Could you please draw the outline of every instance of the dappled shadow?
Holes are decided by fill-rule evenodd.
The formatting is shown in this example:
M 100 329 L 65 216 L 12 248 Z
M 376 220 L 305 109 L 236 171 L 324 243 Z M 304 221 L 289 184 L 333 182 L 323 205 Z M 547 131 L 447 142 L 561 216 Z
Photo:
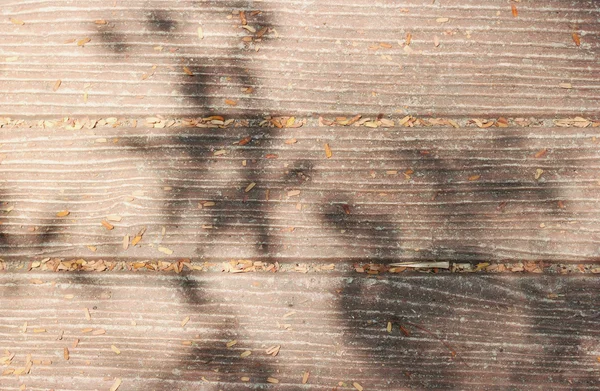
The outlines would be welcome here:
M 432 229 L 432 258 L 443 260 L 471 262 L 500 261 L 507 259 L 525 259 L 565 261 L 579 261 L 579 259 L 566 259 L 560 254 L 562 250 L 553 246 L 546 231 L 540 228 L 555 221 L 565 223 L 570 219 L 577 219 L 577 213 L 562 209 L 559 202 L 564 196 L 560 183 L 560 173 L 552 178 L 542 177 L 533 181 L 537 166 L 547 170 L 545 160 L 536 161 L 529 140 L 516 136 L 513 130 L 494 129 L 491 137 L 486 139 L 484 149 L 491 151 L 512 151 L 510 156 L 498 157 L 492 152 L 466 150 L 453 158 L 461 161 L 448 160 L 448 152 L 441 147 L 439 151 L 434 150 L 421 158 L 414 170 L 424 170 L 424 176 L 432 179 L 434 184 L 431 188 L 432 198 L 439 205 L 440 225 Z M 477 149 L 477 143 L 471 143 L 468 149 Z M 565 160 L 560 163 L 568 166 L 569 162 Z M 503 238 L 497 241 L 494 237 Z
M 376 156 L 354 162 L 378 170 L 378 178 L 353 173 L 354 166 L 336 168 L 336 173 L 348 172 L 347 183 L 354 178 L 363 187 L 357 190 L 342 186 L 327 189 L 327 168 L 321 155 L 307 147 L 306 156 L 295 157 L 272 169 L 276 157 L 266 158 L 273 141 L 287 134 L 272 125 L 267 127 L 243 126 L 245 134 L 235 133 L 237 128 L 203 128 L 195 126 L 166 130 L 154 140 L 126 138 L 121 145 L 134 149 L 129 154 L 147 158 L 174 153 L 182 160 L 167 167 L 147 167 L 158 175 L 164 185 L 157 199 L 161 200 L 158 224 L 176 228 L 185 225 L 194 247 L 194 259 L 207 260 L 214 258 L 248 259 L 272 262 L 293 259 L 314 259 L 315 248 L 323 248 L 324 259 L 381 262 L 404 260 L 500 261 L 520 250 L 525 258 L 551 256 L 562 253 L 552 245 L 552 235 L 540 229 L 540 224 L 566 223 L 579 215 L 557 204 L 563 198 L 558 177 L 547 174 L 537 182 L 514 176 L 514 162 L 531 162 L 529 146 L 499 129 L 489 130 L 500 136 L 485 145 L 485 151 L 465 151 L 458 155 L 459 141 L 448 140 L 446 145 L 418 144 L 396 132 L 387 139 L 391 145 L 406 142 L 402 150 L 378 151 Z M 472 300 L 478 305 L 493 306 L 495 296 L 484 292 L 485 299 L 470 298 L 478 294 L 465 283 L 453 291 L 438 291 L 435 282 L 420 281 L 424 287 L 414 285 L 404 301 L 388 299 L 398 293 L 402 278 L 372 277 L 367 279 L 350 272 L 346 277 L 353 280 L 340 292 L 339 321 L 344 329 L 374 330 L 373 337 L 346 335 L 343 342 L 364 352 L 354 358 L 369 364 L 374 377 L 386 378 L 386 387 L 461 389 L 471 381 L 463 372 L 468 365 L 478 366 L 467 356 L 478 347 L 459 335 L 461 314 L 454 308 L 457 300 Z M 234 63 L 221 63 L 217 55 L 186 53 L 173 46 L 173 63 L 161 68 L 184 99 L 179 104 L 204 109 L 193 117 L 216 116 L 214 99 L 228 99 L 216 92 L 261 85 L 244 54 L 257 40 L 256 35 L 248 34 L 238 47 L 221 48 Z M 193 344 L 180 363 L 191 374 L 232 367 L 232 374 L 247 361 L 232 357 L 222 344 Z M 187 26 L 167 9 L 147 9 L 144 29 L 172 44 Z M 581 328 L 554 330 L 547 343 L 558 348 L 539 353 L 542 361 L 577 351 L 583 340 L 577 334 L 589 331 L 590 324 L 582 322 Z M 98 26 L 97 39 L 107 51 L 128 57 L 135 44 L 112 23 Z M 201 314 L 207 302 L 202 286 L 186 275 L 176 279 L 178 293 L 192 314 Z M 310 217 L 284 218 L 281 212 L 301 214 L 305 205 L 285 193 L 293 189 L 305 190 L 317 182 L 320 188 L 311 195 L 314 199 Z M 447 365 L 431 368 L 430 357 L 418 350 L 423 339 L 438 336 L 439 354 L 447 358 Z M 554 327 L 533 304 L 522 310 L 531 321 L 519 326 L 525 332 Z M 243 114 L 246 125 L 254 125 L 274 110 L 267 106 L 248 114 L 232 103 L 230 113 Z M 38 238 L 40 247 L 62 234 L 55 218 Z M 500 167 L 484 166 L 500 149 L 517 151 Z M 256 30 L 272 27 L 274 17 L 268 11 L 251 17 Z M 506 243 L 529 242 L 517 248 L 488 247 L 492 230 Z M 238 329 L 235 324 L 223 323 L 215 339 L 233 338 Z M 509 373 L 500 368 L 501 375 L 510 377 L 509 388 L 526 381 L 527 372 Z M 178 375 L 162 375 L 157 390 L 171 390 Z M 285 234 L 295 229 L 310 231 L 299 245 Z M 351 146 L 338 142 L 333 152 L 347 158 L 353 153 Z M 525 286 L 507 288 L 530 297 L 544 293 Z M 245 2 L 224 2 L 233 11 L 251 11 Z M 268 376 L 274 368 L 260 362 L 252 371 Z M 215 155 L 215 147 L 221 145 L 231 150 L 225 159 Z M 239 137 L 235 146 L 224 144 L 230 132 Z M 161 144 L 177 144 L 178 151 L 159 151 Z M 382 194 L 370 199 L 359 193 L 380 190 Z M 430 317 L 429 324 L 422 324 L 420 317 L 425 308 Z M 269 199 L 269 183 L 282 194 L 271 194 L 276 203 Z M 209 172 L 221 170 L 230 176 L 217 178 Z M 0 245 L 9 246 L 8 236 L 2 233 Z M 560 374 L 557 381 L 564 385 L 571 379 Z M 386 322 L 393 322 L 392 333 L 385 334 Z M 323 130 L 337 143 L 335 130 Z M 384 175 L 394 176 L 395 182 L 380 179 Z M 416 230 L 414 221 L 421 219 L 423 227 Z M 576 167 L 583 164 L 574 157 L 570 163 Z M 595 380 L 590 376 L 579 380 L 592 384 Z M 494 382 L 503 383 L 500 375 L 495 375 Z M 285 252 L 294 245 L 301 250 Z M 308 227 L 290 227 L 290 222 Z M 488 323 L 500 327 L 496 319 Z M 203 206 L 214 200 L 217 205 Z M 259 39 L 268 42 L 268 34 Z
M 238 383 L 244 374 L 251 374 L 255 382 L 266 383 L 266 379 L 273 374 L 274 370 L 264 363 L 241 356 L 238 347 L 232 348 L 222 342 L 223 340 L 234 341 L 246 334 L 244 327 L 240 326 L 238 318 L 239 314 L 231 313 L 213 297 L 207 296 L 207 288 L 194 277 L 185 274 L 173 280 L 176 285 L 177 292 L 195 321 L 205 324 L 209 322 L 219 322 L 210 333 L 203 333 L 194 336 L 191 346 L 187 349 L 184 357 L 180 359 L 175 372 L 161 371 L 158 383 L 153 386 L 153 390 L 166 391 L 172 390 L 182 378 L 199 382 L 207 378 L 218 384 Z
M 428 389 L 461 390 L 466 388 L 493 390 L 520 390 L 527 387 L 550 389 L 594 389 L 600 381 L 593 368 L 595 344 L 590 339 L 596 334 L 597 314 L 593 309 L 590 279 L 533 276 L 413 275 L 363 278 L 349 278 L 340 296 L 342 312 L 339 321 L 350 330 L 346 345 L 360 351 L 355 360 L 366 363 L 360 366 L 373 377 L 373 389 Z
M 583 277 L 573 285 L 555 278 L 551 283 L 542 280 L 534 282 L 523 280 L 511 283 L 511 288 L 519 292 L 526 299 L 522 302 L 527 308 L 520 311 L 525 323 L 525 332 L 522 337 L 525 346 L 536 346 L 537 350 L 514 357 L 522 363 L 523 370 L 510 372 L 510 379 L 514 385 L 512 389 L 518 390 L 518 385 L 530 381 L 532 371 L 545 373 L 548 384 L 555 384 L 572 389 L 594 389 L 600 387 L 600 379 L 594 370 L 581 371 L 582 365 L 574 365 L 580 357 L 591 356 L 589 361 L 593 362 L 596 348 L 593 335 L 597 332 L 599 314 L 593 306 L 588 306 L 595 296 L 594 291 L 598 284 L 592 283 L 594 289 L 585 282 L 594 281 Z M 504 353 L 513 353 L 507 349 Z M 547 316 L 550 312 L 555 316 Z
M 146 21 L 147 26 L 153 31 L 162 32 L 172 32 L 177 29 L 178 23 L 170 16 L 168 10 L 154 9 L 149 11 L 147 20 Z
M 255 230 L 247 245 L 256 247 L 255 254 L 259 254 L 269 246 L 269 224 L 264 222 L 260 210 L 256 212 L 256 201 L 247 197 L 240 197 L 244 192 L 244 186 L 259 181 L 260 167 L 250 166 L 262 158 L 260 152 L 244 152 L 243 159 L 249 163 L 249 167 L 241 172 L 239 178 L 229 178 L 232 188 L 228 190 L 206 190 L 189 184 L 206 181 L 206 174 L 217 164 L 208 157 L 214 152 L 214 145 L 223 138 L 212 129 L 205 130 L 189 128 L 181 132 L 174 132 L 165 140 L 185 146 L 180 156 L 189 162 L 189 166 L 172 167 L 176 170 L 186 169 L 185 182 L 166 177 L 164 183 L 170 190 L 170 196 L 165 193 L 166 202 L 161 206 L 162 210 L 169 211 L 162 223 L 170 227 L 178 227 L 192 213 L 197 215 L 194 236 L 196 242 L 210 241 L 217 229 L 220 237 L 229 236 L 238 241 L 235 227 L 249 221 L 258 221 L 254 224 Z M 203 373 L 210 378 L 213 370 L 217 372 L 221 383 L 238 383 L 240 374 L 246 369 L 261 378 L 253 380 L 267 384 L 266 380 L 274 371 L 263 362 L 232 355 L 230 349 L 221 343 L 204 343 L 201 339 L 235 339 L 239 331 L 236 315 L 220 312 L 224 320 L 216 336 L 200 335 L 179 365 L 191 378 Z M 185 98 L 190 101 L 193 107 L 203 107 L 206 111 L 197 113 L 198 117 L 210 115 L 211 102 L 207 97 L 211 94 L 207 91 L 218 85 L 221 77 L 242 86 L 257 85 L 250 73 L 240 74 L 245 68 L 246 63 L 242 60 L 235 64 L 225 64 L 216 62 L 208 56 L 195 56 L 174 51 L 179 72 L 174 81 Z M 147 11 L 146 27 L 154 34 L 161 34 L 167 41 L 179 34 L 181 25 L 171 11 L 164 9 L 151 9 Z M 176 280 L 181 298 L 192 313 L 200 317 L 208 302 L 203 289 L 194 278 L 183 276 Z M 127 36 L 113 32 L 111 34 L 99 33 L 99 37 L 109 50 L 121 52 L 127 48 Z M 155 390 L 172 390 L 180 375 L 162 375 Z M 270 135 L 268 128 L 249 131 L 247 137 L 249 146 Z M 147 150 L 148 144 L 138 140 L 128 140 L 126 145 L 135 147 L 137 154 L 153 154 L 153 150 Z M 234 1 L 226 3 L 232 10 L 249 12 L 247 3 Z M 268 29 L 269 19 L 268 13 L 262 13 L 259 24 Z M 219 199 L 218 205 L 212 208 L 202 207 L 202 201 L 209 201 Z M 205 259 L 204 246 L 197 246 L 195 254 L 198 259 Z M 235 56 L 241 49 L 229 48 L 230 55 Z M 238 69 L 233 74 L 227 73 L 229 68 Z M 254 121 L 259 117 L 245 119 Z

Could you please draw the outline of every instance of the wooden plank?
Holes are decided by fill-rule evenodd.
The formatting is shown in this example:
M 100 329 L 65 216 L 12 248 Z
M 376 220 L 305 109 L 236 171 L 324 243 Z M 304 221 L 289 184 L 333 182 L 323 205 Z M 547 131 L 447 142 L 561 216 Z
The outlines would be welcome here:
M 103 127 L 91 130 L 70 131 L 62 129 L 1 130 L 1 251 L 3 259 L 57 257 L 223 260 L 250 259 L 277 261 L 310 260 L 373 260 L 382 261 L 431 259 L 458 261 L 524 260 L 593 261 L 600 255 L 598 223 L 600 217 L 598 128 L 434 129 L 299 128 L 295 129 L 257 128 L 204 129 L 175 127 L 163 129 Z M 145 227 L 143 238 L 135 247 L 131 240 Z M 333 156 L 327 158 L 324 145 L 329 144 Z M 123 249 L 123 237 L 129 235 L 129 247 Z
M 598 9 L 595 0 L 508 3 L 504 0 L 436 1 L 407 0 L 400 3 L 367 0 L 298 2 L 268 0 L 254 6 L 238 1 L 197 1 L 133 0 L 125 3 L 97 0 L 72 2 L 11 0 L 3 2 L 0 38 L 0 114 L 15 116 L 116 115 L 192 115 L 218 113 L 249 117 L 269 113 L 308 115 L 316 114 L 391 113 L 449 116 L 550 116 L 576 114 L 597 116 L 599 81 Z M 239 12 L 246 11 L 247 29 L 242 28 Z M 62 82 L 54 92 L 57 80 Z
M 509 389 L 592 390 L 600 388 L 597 359 L 600 355 L 597 302 L 600 286 L 596 277 L 570 276 L 415 275 L 374 278 L 334 272 L 316 275 L 291 273 L 228 275 L 208 273 L 193 275 L 98 273 L 94 274 L 0 273 L 0 345 L 16 356 L 2 370 L 24 368 L 28 353 L 32 360 L 51 360 L 51 365 L 34 364 L 27 376 L 1 375 L 0 390 L 12 390 L 25 383 L 27 389 L 108 390 L 116 378 L 122 379 L 122 389 L 194 389 L 219 390 L 267 387 L 269 376 L 280 381 L 273 389 L 294 390 L 305 388 L 314 390 L 351 389 L 355 381 L 367 390 L 440 389 L 505 390 Z M 281 346 L 276 358 L 265 353 L 270 346 Z M 307 385 L 300 385 L 305 370 L 311 372 Z M 69 348 L 69 361 L 63 358 L 64 347 Z M 106 331 L 97 335 L 85 329 Z M 227 342 L 238 342 L 228 349 Z M 240 357 L 247 350 L 252 355 Z M 183 328 L 182 320 L 190 318 Z

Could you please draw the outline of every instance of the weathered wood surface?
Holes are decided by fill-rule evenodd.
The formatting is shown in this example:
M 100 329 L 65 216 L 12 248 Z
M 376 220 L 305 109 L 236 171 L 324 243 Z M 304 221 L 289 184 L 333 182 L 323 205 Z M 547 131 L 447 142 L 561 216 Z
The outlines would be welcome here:
M 50 257 L 213 260 L 246 259 L 277 261 L 309 261 L 367 260 L 382 261 L 427 259 L 461 261 L 520 260 L 595 261 L 600 255 L 599 128 L 435 129 L 300 128 L 296 129 L 252 128 L 206 129 L 194 128 L 132 129 L 112 128 L 81 130 L 0 129 L 1 256 L 5 259 Z M 147 230 L 137 247 L 130 243 L 142 227 Z M 108 219 L 115 229 L 107 230 L 100 221 Z M 327 159 L 324 145 L 329 144 L 333 156 Z M 127 234 L 130 245 L 126 250 L 121 243 Z M 120 215 L 121 221 L 110 221 L 110 215 Z M 57 217 L 60 211 L 69 211 L 69 216 Z
M 145 115 L 152 114 L 191 115 L 213 113 L 249 116 L 261 114 L 392 113 L 450 116 L 514 116 L 597 115 L 600 95 L 599 26 L 600 11 L 595 0 L 557 0 L 509 2 L 502 0 L 309 1 L 166 1 L 130 0 L 40 1 L 3 0 L 0 12 L 0 114 L 16 116 L 93 115 Z M 243 29 L 238 11 L 246 11 L 247 27 L 257 33 Z M 237 102 L 235 108 L 224 102 L 228 99 Z M 187 75 L 182 68 L 187 67 L 194 76 Z M 63 83 L 53 92 L 58 79 Z M 198 26 L 202 27 L 202 40 L 198 34 Z M 251 94 L 241 91 L 252 87 Z M 405 46 L 410 33 L 410 46 Z
M 120 390 L 230 390 L 253 389 L 294 390 L 350 390 L 354 381 L 368 391 L 418 389 L 468 390 L 597 390 L 600 386 L 598 359 L 600 355 L 597 300 L 600 290 L 597 277 L 437 275 L 389 276 L 383 279 L 341 274 L 254 273 L 239 275 L 204 273 L 191 276 L 155 274 L 13 273 L 0 275 L 0 346 L 15 355 L 11 363 L 0 370 L 24 368 L 29 353 L 35 362 L 26 376 L 1 375 L 0 390 L 13 390 L 24 383 L 27 390 L 108 390 L 116 378 L 122 379 Z M 281 346 L 276 358 L 264 353 L 270 346 Z M 307 385 L 301 385 L 304 370 L 311 372 Z M 94 335 L 84 329 L 105 330 L 104 334 Z M 69 349 L 69 361 L 64 359 L 64 347 Z M 278 384 L 266 383 L 269 377 L 279 380 Z M 391 334 L 386 331 L 388 321 L 393 323 Z M 225 344 L 234 340 L 238 342 L 229 349 Z M 252 352 L 247 358 L 239 356 L 246 351 Z M 50 360 L 50 366 L 35 363 Z M 400 324 L 409 335 L 399 331 Z M 117 356 L 111 344 L 121 352 Z

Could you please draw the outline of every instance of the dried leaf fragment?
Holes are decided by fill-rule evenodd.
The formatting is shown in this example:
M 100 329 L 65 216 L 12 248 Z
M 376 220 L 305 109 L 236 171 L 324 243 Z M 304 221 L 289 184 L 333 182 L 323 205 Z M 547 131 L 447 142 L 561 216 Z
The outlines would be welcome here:
M 114 226 L 107 221 L 106 220 L 102 220 L 101 223 L 107 230 L 113 230 L 114 228 Z
M 535 177 L 534 175 L 535 180 L 539 180 L 542 175 L 545 172 L 543 171 L 545 170 L 537 168 L 539 169 L 536 169 L 536 170 Z
M 325 145 L 324 143 L 325 153 L 327 158 L 331 158 L 332 156 L 332 151 L 328 143 L 326 143 Z
M 351 213 L 350 206 L 347 204 L 342 204 L 341 206 L 345 214 L 348 215 Z
M 302 384 L 306 384 L 308 381 L 310 374 L 310 372 L 309 371 L 305 371 L 303 374 L 302 380 Z
M 131 243 L 132 247 L 133 246 L 137 245 L 142 238 L 142 237 L 146 230 L 145 226 L 144 228 L 142 228 L 134 238 Z
M 362 115 L 358 114 L 353 117 L 344 124 L 342 125 L 348 126 L 352 125 L 359 121 L 362 117 Z
M 244 191 L 247 193 L 253 189 L 256 185 L 256 184 L 257 183 L 253 182 L 248 185 L 247 186 Z
M 77 45 L 79 46 L 83 46 L 91 41 L 91 38 L 87 37 L 82 39 L 81 39 L 77 41 Z
M 190 317 L 188 316 L 184 318 L 181 322 L 181 327 L 185 327 L 186 324 L 190 321 Z
M 174 251 L 166 247 L 161 247 L 163 246 L 159 247 L 158 246 L 158 251 L 162 252 L 163 253 L 168 255 L 172 255 Z
M 292 127 L 294 125 L 295 121 L 295 117 L 290 117 L 286 122 L 285 127 Z
M 109 390 L 110 391 L 117 391 L 117 390 L 120 386 L 122 382 L 123 381 L 119 378 L 116 378 L 113 383 Z
M 411 116 L 406 116 L 399 120 L 398 126 L 402 126 L 406 124 L 411 120 Z
M 493 121 L 485 121 L 487 120 L 482 121 L 478 119 L 472 119 L 473 123 L 475 123 L 477 127 L 482 128 L 487 128 L 491 127 L 494 123 Z
M 237 340 L 232 340 L 228 342 L 227 341 L 226 346 L 227 348 L 231 348 L 233 346 L 237 344 Z
M 252 140 L 252 136 L 248 136 L 246 137 L 245 137 L 238 142 L 238 145 L 242 146 L 247 144 L 251 142 Z
M 255 34 L 255 36 L 258 40 L 259 39 L 263 37 L 269 30 L 269 27 L 266 27 L 266 26 L 262 28 Z
M 556 126 L 563 127 L 568 127 L 573 126 L 577 127 L 582 128 L 588 127 L 592 122 L 584 118 L 580 117 L 576 117 L 572 119 L 563 119 L 553 120 L 553 121 Z
M 499 117 L 496 122 L 497 126 L 500 127 L 508 127 L 509 125 L 509 123 L 507 119 L 503 117 Z
M 61 80 L 57 80 L 54 85 L 53 87 L 53 91 L 57 91 L 61 85 L 62 83 L 62 81 Z
M 64 211 L 57 212 L 56 215 L 58 217 L 65 217 L 69 215 L 71 213 L 67 210 L 62 210 Z

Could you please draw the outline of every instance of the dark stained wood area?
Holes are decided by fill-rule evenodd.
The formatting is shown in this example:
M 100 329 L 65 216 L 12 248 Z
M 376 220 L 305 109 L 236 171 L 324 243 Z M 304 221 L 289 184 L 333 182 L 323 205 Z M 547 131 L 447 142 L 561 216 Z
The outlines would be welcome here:
M 241 275 L 206 273 L 187 275 L 144 273 L 123 274 L 117 273 L 13 273 L 0 275 L 0 344 L 9 354 L 0 352 L 0 390 L 14 390 L 24 383 L 27 390 L 108 390 L 117 378 L 121 380 L 120 390 L 234 390 L 257 389 L 290 390 L 355 390 L 354 382 L 368 391 L 422 389 L 463 390 L 597 390 L 600 386 L 598 375 L 600 354 L 597 299 L 600 289 L 597 278 L 534 276 L 421 275 L 369 278 L 355 274 L 252 273 Z M 29 356 L 33 364 L 27 374 L 16 376 L 11 371 L 24 370 Z M 276 356 L 268 355 L 266 349 L 280 347 Z M 310 373 L 306 386 L 301 384 L 304 372 Z
M 599 220 L 600 216 L 600 128 L 514 128 L 466 129 L 438 128 L 413 129 L 399 128 L 238 128 L 216 129 L 175 127 L 162 129 L 105 127 L 91 130 L 1 129 L 0 198 L 3 202 L 0 223 L 2 257 L 6 259 L 48 257 L 217 260 L 248 259 L 275 261 L 377 261 L 416 260 L 487 261 L 516 260 L 595 261 L 600 254 Z M 137 234 L 145 229 L 142 239 L 134 243 Z

